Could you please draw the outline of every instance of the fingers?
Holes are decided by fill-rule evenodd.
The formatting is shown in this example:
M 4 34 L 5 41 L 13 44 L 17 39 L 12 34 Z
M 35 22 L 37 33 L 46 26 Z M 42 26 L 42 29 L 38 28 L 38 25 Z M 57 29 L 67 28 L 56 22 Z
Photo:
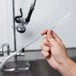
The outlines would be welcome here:
M 47 52 L 51 49 L 49 48 L 51 47 L 43 45 L 42 44 L 41 49 Z
M 52 43 L 55 44 L 54 42 L 55 42 L 52 35 L 52 31 L 47 29 L 43 31 L 42 30 L 41 35 L 46 35 L 47 39 L 50 43 L 51 46 Z
M 51 56 L 51 52 L 50 54 L 51 50 L 51 47 L 56 47 L 60 44 L 58 43 L 63 44 L 62 40 L 60 39 L 54 31 L 50 30 L 45 30 L 40 34 L 45 35 L 47 36 L 45 37 L 44 37 L 42 45 L 41 49 L 42 47 L 42 49 L 41 53 L 46 57 L 47 57 Z
M 62 41 L 54 31 L 52 31 L 53 36 L 55 40 L 61 44 L 63 44 L 63 42 Z
M 43 41 L 41 46 L 42 50 L 49 51 L 50 50 L 49 47 L 49 43 L 46 37 L 45 38 L 44 36 Z
M 43 41 L 41 48 L 42 49 L 41 53 L 42 53 L 45 58 L 46 56 L 46 58 L 50 56 L 49 50 L 50 51 L 49 43 L 46 37 L 45 38 L 44 36 Z
M 48 30 L 47 28 L 46 30 L 42 31 L 41 34 L 42 35 L 43 35 L 47 34 Z
M 45 51 L 41 51 L 42 55 L 46 58 L 49 58 L 51 55 L 51 53 Z
M 43 46 L 44 45 L 49 46 L 49 41 L 48 43 L 47 37 L 44 37 L 42 41 Z
M 58 43 L 63 44 L 62 40 L 60 39 L 54 31 L 46 29 L 47 30 L 45 30 L 40 34 L 45 35 L 46 35 L 48 40 L 48 42 L 49 40 L 51 44 L 54 43 L 52 44 Z
M 57 46 L 57 43 L 53 36 L 52 30 L 48 30 L 47 34 L 47 38 L 51 45 L 55 46 L 56 44 Z
M 51 29 L 50 31 L 49 29 L 47 32 L 47 38 L 49 41 L 52 37 L 53 39 L 52 33 Z

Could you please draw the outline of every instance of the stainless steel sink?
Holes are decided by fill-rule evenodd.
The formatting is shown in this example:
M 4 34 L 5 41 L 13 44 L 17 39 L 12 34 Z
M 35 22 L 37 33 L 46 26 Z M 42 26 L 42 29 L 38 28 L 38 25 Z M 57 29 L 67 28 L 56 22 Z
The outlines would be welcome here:
M 2 72 L 0 74 L 2 73 L 2 75 L 1 75 L 0 76 L 57 76 L 61 76 L 61 74 L 49 66 L 49 64 L 45 61 L 47 60 L 42 59 L 40 60 L 29 61 L 30 65 L 28 64 L 29 69 L 26 69 L 26 66 L 25 67 L 26 62 L 27 61 L 17 62 L 16 66 L 17 65 L 16 67 L 18 68 L 11 71 L 10 72 L 5 70 L 6 71 Z M 15 64 L 13 63 L 7 63 L 5 68 L 7 68 L 8 66 L 9 69 L 12 68 L 12 70 L 14 66 L 15 68 Z M 20 69 L 22 68 L 25 68 L 24 70 Z

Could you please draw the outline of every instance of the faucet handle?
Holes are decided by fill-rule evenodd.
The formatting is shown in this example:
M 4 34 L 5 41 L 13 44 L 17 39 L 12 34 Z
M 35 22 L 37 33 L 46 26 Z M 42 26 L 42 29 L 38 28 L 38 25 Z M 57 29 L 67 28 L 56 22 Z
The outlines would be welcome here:
M 19 53 L 17 53 L 17 56 L 25 56 L 25 49 L 23 47 Z
M 10 48 L 8 43 L 7 48 L 7 55 L 10 55 Z
M 2 48 L 1 46 L 0 51 L 0 55 L 1 57 L 4 56 L 3 46 Z

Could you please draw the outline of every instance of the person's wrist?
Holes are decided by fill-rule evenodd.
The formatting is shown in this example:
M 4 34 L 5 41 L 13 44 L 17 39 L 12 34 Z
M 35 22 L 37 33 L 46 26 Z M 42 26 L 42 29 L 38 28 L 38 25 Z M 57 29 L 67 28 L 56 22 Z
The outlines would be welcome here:
M 59 72 L 64 76 L 72 76 L 73 72 L 72 74 L 72 69 L 76 68 L 75 67 L 74 65 L 76 65 L 76 63 L 73 61 L 68 57 L 66 57 L 64 61 L 61 63 L 60 64 L 58 68 Z

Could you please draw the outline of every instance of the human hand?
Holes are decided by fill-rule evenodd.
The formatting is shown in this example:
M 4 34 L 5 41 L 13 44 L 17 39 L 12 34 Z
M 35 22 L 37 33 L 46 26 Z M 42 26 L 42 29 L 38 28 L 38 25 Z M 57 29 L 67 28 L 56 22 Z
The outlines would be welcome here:
M 41 47 L 42 51 L 41 52 L 45 58 L 46 58 L 48 62 L 53 68 L 58 70 L 58 69 L 60 65 L 61 64 L 65 62 L 65 61 L 68 57 L 65 47 L 61 39 L 57 36 L 55 32 L 51 30 L 44 30 L 41 34 L 41 35 L 45 35 L 43 39 L 42 46 Z

